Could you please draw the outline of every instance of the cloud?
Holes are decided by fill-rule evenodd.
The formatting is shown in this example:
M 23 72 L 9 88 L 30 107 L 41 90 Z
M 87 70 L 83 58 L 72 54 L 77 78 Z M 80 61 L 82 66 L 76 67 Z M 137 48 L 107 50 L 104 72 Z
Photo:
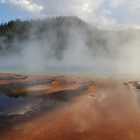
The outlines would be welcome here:
M 61 16 L 59 15 L 66 16 L 76 16 L 96 25 L 97 26 L 104 27 L 102 26 L 113 27 L 116 21 L 109 15 L 111 15 L 109 10 L 108 10 L 103 7 L 100 11 L 100 12 L 98 11 L 104 2 L 104 0 L 58 0 L 60 1 L 56 0 L 0 0 L 1 3 L 8 3 L 15 6 L 19 7 L 31 13 L 33 17 L 45 17 L 50 16 L 48 17 L 55 16 Z
M 52 16 L 53 15 L 76 15 L 80 17 L 85 17 L 85 18 L 99 7 L 102 2 L 102 0 L 58 0 L 60 1 L 56 0 L 40 0 L 39 3 L 42 3 L 40 4 L 44 5 L 44 14 Z M 37 3 L 37 0 L 36 1 Z
M 140 8 L 140 0 L 109 0 L 111 6 L 116 7 L 124 5 L 125 6 L 131 9 L 135 8 L 133 9 L 137 8 Z
M 40 4 L 43 5 L 44 5 L 44 9 L 42 12 L 43 15 L 48 16 L 57 16 L 61 15 L 68 16 L 78 16 L 78 17 L 83 19 L 95 25 L 96 26 L 110 28 L 116 24 L 116 20 L 111 17 L 111 11 L 108 10 L 103 7 L 100 9 L 103 4 L 104 4 L 104 0 L 59 0 L 59 3 L 58 0 L 40 0 Z M 36 1 L 37 3 L 37 0 Z
M 32 1 L 28 0 L 1 0 L 0 2 L 3 3 L 5 3 L 13 5 L 28 11 L 31 12 L 38 12 L 43 10 L 43 6 L 40 5 Z
M 119 16 L 118 15 L 119 19 L 121 16 L 122 22 L 122 26 L 126 28 L 139 28 L 140 26 L 140 0 L 109 0 L 109 4 L 108 5 L 114 9 Z
M 139 19 L 140 15 L 140 0 L 58 0 L 8 0 L 0 0 L 1 3 L 6 3 L 23 9 L 31 13 L 31 16 L 37 18 L 49 16 L 49 17 L 54 16 L 72 16 L 77 16 L 97 26 L 101 27 L 110 28 L 118 26 L 121 27 L 139 27 L 140 21 Z

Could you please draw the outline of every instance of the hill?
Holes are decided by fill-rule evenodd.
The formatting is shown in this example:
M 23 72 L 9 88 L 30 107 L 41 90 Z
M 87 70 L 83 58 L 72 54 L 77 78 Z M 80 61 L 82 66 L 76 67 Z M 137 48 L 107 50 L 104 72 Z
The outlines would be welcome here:
M 57 17 L 55 18 L 50 18 L 39 20 L 22 21 L 18 19 L 14 21 L 13 20 L 6 23 L 0 25 L 0 53 L 2 54 L 14 52 L 19 52 L 21 48 L 16 44 L 20 43 L 21 44 L 27 41 L 32 40 L 45 40 L 47 45 L 49 41 L 49 43 L 50 47 L 54 49 L 54 56 L 62 58 L 61 57 L 63 51 L 66 47 L 71 37 L 76 36 L 75 40 L 76 39 L 82 39 L 86 45 L 88 47 L 92 49 L 95 55 L 99 53 L 100 54 L 104 53 L 113 54 L 113 49 L 116 53 L 116 47 L 121 46 L 127 42 L 128 42 L 135 38 L 137 34 L 140 34 L 140 31 L 130 29 L 130 30 L 117 31 L 105 30 L 101 30 L 97 29 L 99 28 L 93 27 L 84 21 L 76 17 Z

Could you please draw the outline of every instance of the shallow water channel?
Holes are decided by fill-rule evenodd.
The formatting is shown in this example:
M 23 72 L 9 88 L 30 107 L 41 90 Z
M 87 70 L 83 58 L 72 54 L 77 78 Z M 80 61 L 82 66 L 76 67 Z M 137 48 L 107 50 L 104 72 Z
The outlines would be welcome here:
M 66 90 L 55 92 L 53 92 L 49 94 L 37 96 L 30 95 L 14 97 L 15 96 L 8 96 L 7 94 L 1 93 L 0 96 L 0 130 L 2 130 L 3 126 L 5 129 L 7 125 L 8 127 L 13 124 L 26 120 L 41 114 L 41 113 L 45 113 L 53 110 L 59 107 L 61 107 L 65 104 L 70 102 L 73 98 L 73 97 L 77 96 L 81 94 L 85 87 L 79 87 L 79 88 L 71 90 Z

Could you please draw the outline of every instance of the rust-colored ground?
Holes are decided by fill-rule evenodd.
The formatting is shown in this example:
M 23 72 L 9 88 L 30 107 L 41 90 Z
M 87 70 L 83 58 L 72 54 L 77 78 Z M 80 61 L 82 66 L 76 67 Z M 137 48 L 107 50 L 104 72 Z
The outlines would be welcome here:
M 140 91 L 133 86 L 133 82 L 115 79 L 104 79 L 104 80 L 96 78 L 83 78 L 71 76 L 29 76 L 9 74 L 0 74 L 0 91 L 8 91 L 7 93 L 12 96 L 16 96 L 22 94 L 30 94 L 34 96 L 37 96 L 49 94 L 59 91 L 63 91 L 64 90 L 68 91 L 72 89 L 74 90 L 80 87 L 84 87 L 77 96 L 74 96 L 71 101 L 60 107 L 53 110 L 49 112 L 45 112 L 40 115 L 34 116 L 23 122 L 17 123 L 10 128 L 4 131 L 0 132 L 0 140 L 140 140 L 140 108 L 138 98 Z M 3 85 L 9 85 L 23 83 L 37 81 L 42 81 L 49 80 L 47 83 L 43 82 L 43 83 L 38 82 L 21 87 L 22 88 L 12 89 L 10 86 L 6 87 L 7 89 L 2 88 Z M 20 79 L 15 79 L 17 77 Z

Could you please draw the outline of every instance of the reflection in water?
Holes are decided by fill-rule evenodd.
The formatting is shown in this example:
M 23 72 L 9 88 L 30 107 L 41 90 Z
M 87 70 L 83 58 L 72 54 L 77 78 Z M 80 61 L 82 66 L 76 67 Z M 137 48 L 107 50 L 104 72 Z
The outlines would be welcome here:
M 24 114 L 30 111 L 37 105 L 42 101 L 38 99 L 38 100 L 32 98 L 26 97 L 22 97 L 16 98 L 1 94 L 0 97 L 0 113 L 1 117 L 3 115 L 5 116 L 18 115 Z
M 67 90 L 55 92 L 48 94 L 40 96 L 36 96 L 38 97 L 32 95 L 28 96 L 23 96 L 16 98 L 4 94 L 0 94 L 0 129 L 1 131 L 3 127 L 8 127 L 13 124 L 24 120 L 29 119 L 40 114 L 41 113 L 45 112 L 50 111 L 58 107 L 63 105 L 69 101 L 75 96 L 79 95 L 84 89 L 86 87 L 80 87 L 80 88 L 72 90 Z
M 139 105 L 140 105 L 140 82 L 138 81 L 133 81 L 128 83 L 132 83 L 131 84 L 134 89 L 134 92 L 133 92 Z
M 138 104 L 140 105 L 140 89 L 136 89 L 135 93 Z
M 16 83 L 4 84 L 0 84 L 0 92 L 4 93 L 10 96 L 10 95 L 18 98 L 20 96 L 26 96 L 27 93 L 20 93 L 20 95 L 14 92 L 22 89 L 26 89 L 32 86 L 37 86 L 45 84 L 46 85 L 51 83 L 51 80 L 45 79 L 43 80 L 37 80 L 29 81 L 25 81 L 21 83 Z

